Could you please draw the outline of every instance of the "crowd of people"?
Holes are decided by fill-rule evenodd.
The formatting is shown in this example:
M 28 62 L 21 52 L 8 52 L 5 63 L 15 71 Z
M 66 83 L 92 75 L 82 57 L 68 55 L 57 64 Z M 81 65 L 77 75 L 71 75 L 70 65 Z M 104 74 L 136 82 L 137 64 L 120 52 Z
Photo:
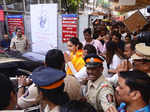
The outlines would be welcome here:
M 92 28 L 86 28 L 83 32 L 85 38 L 85 42 L 80 42 L 78 38 L 74 37 L 70 38 L 67 43 L 68 51 L 64 52 L 58 49 L 52 49 L 48 51 L 45 57 L 45 64 L 35 69 L 29 77 L 23 76 L 18 77 L 18 88 L 16 91 L 12 83 L 4 74 L 0 74 L 0 87 L 2 91 L 0 93 L 0 110 L 22 110 L 30 112 L 150 112 L 150 47 L 147 41 L 142 41 L 138 40 L 137 35 L 141 33 L 141 29 L 137 29 L 136 32 L 132 32 L 128 31 L 125 25 L 117 23 L 115 24 L 106 24 L 102 21 L 97 24 L 96 32 L 90 29 Z M 16 39 L 22 36 L 18 29 L 17 31 L 17 38 L 14 38 L 11 40 L 10 49 L 16 49 L 22 52 L 28 47 L 26 38 L 19 40 Z M 22 45 L 18 44 L 20 40 Z M 145 36 L 140 38 L 146 38 Z

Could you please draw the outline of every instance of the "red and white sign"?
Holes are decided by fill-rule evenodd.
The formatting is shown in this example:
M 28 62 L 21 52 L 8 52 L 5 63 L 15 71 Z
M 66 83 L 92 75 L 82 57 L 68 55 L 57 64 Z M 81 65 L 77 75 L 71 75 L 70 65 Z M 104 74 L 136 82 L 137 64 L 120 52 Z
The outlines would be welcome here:
M 2 6 L 0 4 L 0 21 L 3 22 L 4 22 L 4 12 Z
M 23 35 L 24 33 L 24 29 L 23 16 L 21 15 L 9 15 L 7 16 L 8 20 L 8 29 L 10 36 L 12 33 L 13 31 L 14 33 L 14 28 L 17 27 L 17 28 L 21 28 Z
M 78 37 L 78 16 L 75 14 L 71 14 L 67 15 L 62 15 L 62 40 L 63 42 L 67 42 L 70 38 L 74 37 Z
M 0 10 L 0 21 L 4 21 L 4 11 L 2 10 Z

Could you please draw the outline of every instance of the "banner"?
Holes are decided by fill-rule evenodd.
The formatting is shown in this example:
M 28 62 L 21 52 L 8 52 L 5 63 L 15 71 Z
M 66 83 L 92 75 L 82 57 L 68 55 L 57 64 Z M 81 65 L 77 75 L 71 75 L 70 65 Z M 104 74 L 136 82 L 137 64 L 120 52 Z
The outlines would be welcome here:
M 4 12 L 2 6 L 0 6 L 0 21 L 4 22 Z
M 23 19 L 23 15 L 9 15 L 7 16 L 8 24 L 8 30 L 10 35 L 12 35 L 12 32 L 16 32 L 14 30 L 17 28 L 15 27 L 20 28 L 21 28 L 23 35 L 24 33 L 24 26 Z
M 62 40 L 63 42 L 67 42 L 70 38 L 74 37 L 78 37 L 78 15 L 74 14 L 63 14 L 62 17 Z
M 147 22 L 145 18 L 140 11 L 138 11 L 136 12 L 129 17 L 124 21 L 125 26 L 126 25 L 130 32 L 132 32 L 136 31 L 137 27 L 138 28 L 142 29 L 143 28 L 146 23 L 147 25 Z
M 46 52 L 50 49 L 57 48 L 57 4 L 39 4 L 35 5 L 31 5 L 31 27 L 32 43 L 32 52 L 34 52 L 42 54 L 46 54 Z

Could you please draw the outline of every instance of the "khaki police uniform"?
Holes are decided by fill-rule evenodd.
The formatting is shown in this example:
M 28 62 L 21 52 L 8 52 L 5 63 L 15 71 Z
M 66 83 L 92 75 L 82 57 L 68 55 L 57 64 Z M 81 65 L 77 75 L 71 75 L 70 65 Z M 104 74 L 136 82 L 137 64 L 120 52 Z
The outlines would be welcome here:
M 85 93 L 87 101 L 88 102 L 95 107 L 95 108 L 98 112 L 102 112 L 107 110 L 109 107 L 113 105 L 114 107 L 115 105 L 114 90 L 110 83 L 109 82 L 105 80 L 104 76 L 103 75 L 99 77 L 100 78 L 95 81 L 96 82 L 88 81 L 87 88 L 87 92 Z
M 68 93 L 70 100 L 80 100 L 82 98 L 81 91 L 81 86 L 77 79 L 74 77 L 70 75 L 68 75 L 64 78 L 65 88 L 64 86 L 64 91 Z
M 112 86 L 109 82 L 105 80 L 104 75 L 103 76 L 100 70 L 99 75 L 99 77 L 95 80 L 89 80 L 87 84 L 87 89 L 84 94 L 86 99 L 87 99 L 87 103 L 88 101 L 92 106 L 96 107 L 95 108 L 98 112 L 102 112 L 107 111 L 109 107 L 114 106 L 115 106 L 115 103 L 114 90 Z M 104 58 L 95 54 L 91 54 L 87 55 L 84 59 L 85 60 L 87 69 L 93 68 L 93 69 L 97 67 L 103 67 Z M 88 73 L 88 71 L 87 71 L 88 76 L 89 75 L 91 74 L 89 74 Z M 92 75 L 96 75 L 95 73 Z

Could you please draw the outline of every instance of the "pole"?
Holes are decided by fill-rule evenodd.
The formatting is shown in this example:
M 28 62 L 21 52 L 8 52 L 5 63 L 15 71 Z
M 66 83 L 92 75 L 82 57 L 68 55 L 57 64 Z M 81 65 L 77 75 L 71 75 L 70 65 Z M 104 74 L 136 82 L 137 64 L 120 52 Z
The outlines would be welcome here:
M 95 10 L 95 1 L 97 0 L 93 0 L 93 13 Z

